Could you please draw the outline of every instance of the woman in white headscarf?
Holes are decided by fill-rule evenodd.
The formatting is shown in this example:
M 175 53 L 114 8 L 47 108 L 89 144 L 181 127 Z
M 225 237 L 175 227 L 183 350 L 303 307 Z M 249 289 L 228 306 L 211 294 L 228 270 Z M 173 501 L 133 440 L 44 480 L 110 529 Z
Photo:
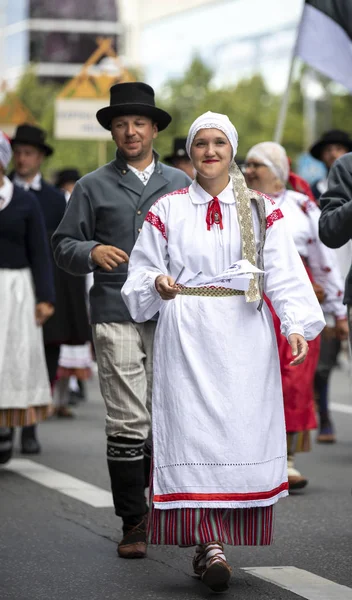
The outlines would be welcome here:
M 190 129 L 187 140 L 187 149 L 197 174 L 191 186 L 160 198 L 150 211 L 130 258 L 129 276 L 121 292 L 133 318 L 138 322 L 146 321 L 159 311 L 154 350 L 153 426 L 154 459 L 149 538 L 151 544 L 196 545 L 193 569 L 212 590 L 221 591 L 227 588 L 230 574 L 222 543 L 234 545 L 267 545 L 271 543 L 273 532 L 273 505 L 288 493 L 285 430 L 278 355 L 270 310 L 261 302 L 262 282 L 255 277 L 246 292 L 220 287 L 195 286 L 221 273 L 236 261 L 244 259 L 265 269 L 264 289 L 281 317 L 282 329 L 292 347 L 292 364 L 300 364 L 306 356 L 307 340 L 318 335 L 324 324 L 322 313 L 294 244 L 287 232 L 281 212 L 267 199 L 247 189 L 242 175 L 234 162 L 238 142 L 237 131 L 225 115 L 209 112 L 196 119 Z
M 263 142 L 252 147 L 246 156 L 245 171 L 247 184 L 252 188 L 269 195 L 283 214 L 293 237 L 295 245 L 304 263 L 322 306 L 324 312 L 341 330 L 347 336 L 346 308 L 343 304 L 343 284 L 333 251 L 322 244 L 319 238 L 318 225 L 320 210 L 313 199 L 309 195 L 310 190 L 308 184 L 291 172 L 288 158 L 285 149 L 279 144 L 272 142 Z M 290 490 L 304 488 L 308 482 L 307 478 L 296 469 L 294 463 L 295 452 L 310 450 L 310 430 L 316 428 L 313 388 L 314 378 L 319 357 L 320 341 L 319 337 L 309 343 L 309 353 L 304 365 L 295 369 L 290 368 L 291 353 L 289 345 L 280 332 L 280 315 L 276 316 L 273 310 L 274 321 L 280 357 L 288 448 L 288 477 Z M 286 189 L 287 184 L 293 185 L 294 189 Z
M 51 394 L 45 360 L 41 325 L 53 314 L 55 300 L 52 269 L 44 221 L 38 201 L 34 195 L 15 186 L 5 175 L 12 154 L 10 142 L 0 130 L 0 325 L 0 463 L 5 463 L 12 457 L 14 426 L 31 426 L 47 417 L 51 412 Z

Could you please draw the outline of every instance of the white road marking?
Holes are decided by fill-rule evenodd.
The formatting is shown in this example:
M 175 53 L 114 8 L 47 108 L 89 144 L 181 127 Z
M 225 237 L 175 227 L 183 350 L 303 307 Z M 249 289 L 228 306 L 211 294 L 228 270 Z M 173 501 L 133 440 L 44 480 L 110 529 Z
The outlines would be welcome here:
M 47 467 L 34 461 L 27 459 L 13 459 L 3 467 L 7 470 L 16 473 L 37 483 L 66 495 L 96 508 L 105 508 L 113 506 L 112 496 L 110 492 L 64 473 Z
M 334 411 L 337 412 L 339 412 L 347 414 L 352 414 L 352 406 L 345 404 L 340 403 L 336 403 L 332 402 L 333 403 L 329 403 L 329 408 Z
M 348 587 L 338 584 L 309 572 L 292 566 L 285 567 L 259 567 L 247 568 L 241 569 L 252 575 L 274 584 L 284 589 L 294 593 L 305 600 L 352 600 L 352 589 Z

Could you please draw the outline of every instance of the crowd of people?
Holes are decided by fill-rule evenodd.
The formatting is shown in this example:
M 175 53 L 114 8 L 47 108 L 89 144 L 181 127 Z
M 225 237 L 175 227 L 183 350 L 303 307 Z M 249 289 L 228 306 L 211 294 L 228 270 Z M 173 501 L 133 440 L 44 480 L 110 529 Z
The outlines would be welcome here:
M 348 336 L 352 301 L 352 278 L 349 274 L 344 295 L 346 263 L 350 265 L 352 158 L 352 139 L 343 131 L 327 131 L 311 149 L 311 155 L 325 163 L 330 176 L 312 188 L 292 171 L 285 149 L 271 140 L 254 145 L 239 168 L 237 162 L 238 132 L 227 116 L 209 110 L 190 124 L 188 137 L 175 139 L 172 153 L 162 163 L 153 147 L 157 134 L 169 125 L 172 116 L 155 105 L 154 90 L 146 83 L 132 82 L 112 86 L 109 105 L 97 111 L 99 125 L 110 131 L 117 148 L 115 160 L 82 177 L 74 167 L 58 172 L 53 186 L 40 175 L 43 161 L 54 152 L 41 128 L 26 124 L 20 125 L 11 139 L 0 133 L 0 422 L 0 463 L 6 463 L 12 457 L 15 427 L 21 428 L 21 453 L 35 454 L 41 451 L 36 424 L 54 415 L 65 419 L 74 416 L 69 404 L 73 382 L 84 396 L 84 382 L 90 377 L 93 357 L 97 363 L 100 388 L 106 407 L 107 460 L 115 511 L 122 519 L 123 534 L 116 551 L 121 558 L 145 558 L 148 544 L 194 546 L 193 570 L 212 591 L 226 591 L 232 573 L 223 545 L 270 545 L 273 541 L 275 504 L 292 490 L 304 488 L 309 480 L 295 466 L 295 454 L 311 449 L 311 431 L 316 429 L 319 444 L 337 440 L 329 411 L 329 377 Z M 246 286 L 237 279 L 213 281 L 227 269 L 247 269 Z M 6 176 L 12 158 L 13 170 Z

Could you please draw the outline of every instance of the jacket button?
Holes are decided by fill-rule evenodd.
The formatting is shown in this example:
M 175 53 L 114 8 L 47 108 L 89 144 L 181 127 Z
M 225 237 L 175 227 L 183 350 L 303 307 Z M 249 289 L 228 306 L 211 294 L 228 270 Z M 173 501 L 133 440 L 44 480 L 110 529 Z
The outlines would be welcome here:
M 137 215 L 141 215 L 142 213 L 139 209 L 137 212 Z
M 138 228 L 138 233 L 142 232 L 141 231 L 141 228 Z
M 124 175 L 128 172 L 124 169 L 122 171 L 123 176 Z

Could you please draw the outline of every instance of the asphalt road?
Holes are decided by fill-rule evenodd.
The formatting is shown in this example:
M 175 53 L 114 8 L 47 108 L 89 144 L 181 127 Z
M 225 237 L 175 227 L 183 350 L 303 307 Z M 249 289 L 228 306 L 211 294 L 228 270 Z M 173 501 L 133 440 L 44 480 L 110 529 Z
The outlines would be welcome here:
M 211 593 L 192 575 L 191 563 L 192 549 L 180 549 L 176 547 L 152 547 L 146 560 L 125 561 L 116 556 L 116 544 L 121 534 L 121 524 L 110 507 L 98 508 L 47 487 L 45 476 L 41 485 L 13 471 L 10 464 L 0 470 L 0 600 L 192 600 L 211 597 Z M 352 388 L 350 379 L 345 371 L 338 369 L 334 373 L 332 401 L 347 407 L 347 412 L 333 412 L 339 442 L 333 446 L 314 445 L 313 452 L 300 456 L 296 464 L 309 479 L 309 487 L 282 501 L 277 506 L 275 543 L 269 548 L 227 548 L 226 555 L 233 568 L 233 577 L 230 589 L 224 596 L 230 599 L 253 600 L 292 600 L 302 598 L 325 600 L 347 600 L 352 595 Z M 40 438 L 43 448 L 42 454 L 32 459 L 38 463 L 109 491 L 109 483 L 105 459 L 104 410 L 95 379 L 89 386 L 89 399 L 76 409 L 77 418 L 72 421 L 53 419 L 40 426 Z M 255 576 L 243 569 L 253 567 L 281 567 L 292 566 L 303 571 L 293 572 L 293 592 Z M 271 569 L 270 573 L 282 573 L 285 587 L 289 585 L 285 570 Z M 310 574 L 315 574 L 324 579 L 308 585 Z M 329 587 L 329 581 L 350 588 Z M 14 466 L 21 455 L 14 453 Z

